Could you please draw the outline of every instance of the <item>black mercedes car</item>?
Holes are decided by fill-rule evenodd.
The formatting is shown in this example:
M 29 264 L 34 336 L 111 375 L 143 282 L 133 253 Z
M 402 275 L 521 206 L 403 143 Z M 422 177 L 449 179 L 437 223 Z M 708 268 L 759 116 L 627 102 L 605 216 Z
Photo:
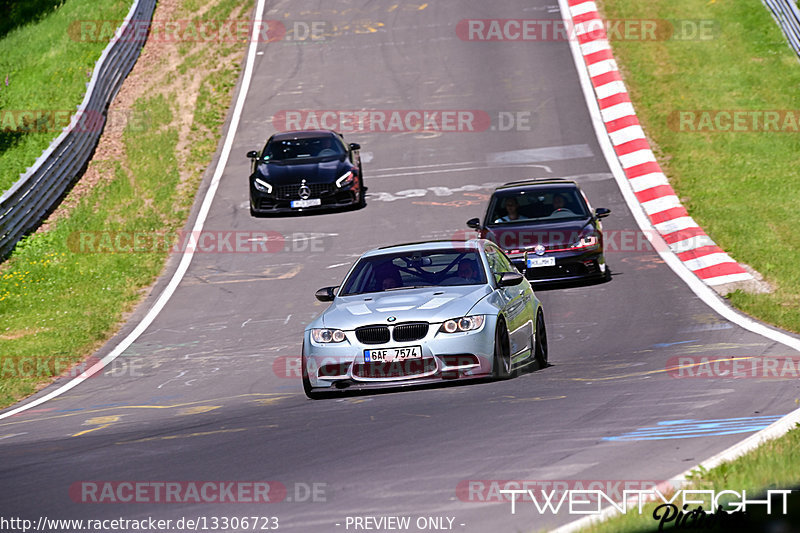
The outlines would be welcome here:
M 493 192 L 483 221 L 477 218 L 467 221 L 468 227 L 479 231 L 481 236 L 498 244 L 527 279 L 537 282 L 551 282 L 584 279 L 609 279 L 610 271 L 605 261 L 603 250 L 603 233 L 600 219 L 609 215 L 611 211 L 605 208 L 592 209 L 585 195 L 574 181 L 563 179 L 544 179 L 513 182 L 499 187 Z
M 341 134 L 327 130 L 307 130 L 278 133 L 269 138 L 262 152 L 250 151 L 246 156 L 251 159 L 250 190 L 250 215 L 261 215 L 353 206 L 364 207 L 366 189 L 364 185 L 359 151 L 361 145 L 354 143 L 346 144 Z

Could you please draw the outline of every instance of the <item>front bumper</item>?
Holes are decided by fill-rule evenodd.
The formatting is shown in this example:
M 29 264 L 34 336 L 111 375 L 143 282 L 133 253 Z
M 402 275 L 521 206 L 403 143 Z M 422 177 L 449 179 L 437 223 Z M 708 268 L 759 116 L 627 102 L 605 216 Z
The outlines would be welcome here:
M 602 279 L 606 273 L 606 267 L 604 255 L 600 248 L 586 251 L 571 251 L 549 252 L 542 257 L 555 257 L 555 266 L 550 266 L 527 268 L 525 254 L 511 254 L 507 252 L 512 263 L 529 281 L 539 283 L 596 279 Z
M 360 195 L 359 187 L 353 187 L 345 189 L 337 189 L 333 184 L 327 189 L 308 199 L 320 199 L 320 205 L 300 208 L 291 208 L 291 202 L 300 199 L 298 195 L 280 195 L 263 193 L 252 186 L 250 192 L 250 207 L 252 212 L 256 214 L 272 214 L 296 212 L 306 212 L 310 211 L 351 207 L 359 205 Z
M 444 334 L 438 332 L 439 324 L 431 324 L 428 334 L 420 340 L 408 342 L 391 342 L 384 344 L 365 344 L 358 341 L 354 331 L 346 331 L 346 341 L 334 344 L 316 344 L 311 341 L 309 330 L 305 331 L 303 362 L 311 387 L 315 389 L 352 388 L 361 389 L 405 386 L 456 380 L 466 380 L 491 376 L 493 362 L 495 321 L 487 318 L 482 328 L 472 332 Z M 420 346 L 423 358 L 389 363 L 370 363 L 364 361 L 364 349 Z

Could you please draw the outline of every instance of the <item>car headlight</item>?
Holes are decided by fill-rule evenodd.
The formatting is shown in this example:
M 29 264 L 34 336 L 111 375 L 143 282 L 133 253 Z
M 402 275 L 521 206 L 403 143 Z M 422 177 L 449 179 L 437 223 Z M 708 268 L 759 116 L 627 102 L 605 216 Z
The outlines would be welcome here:
M 445 333 L 452 333 L 463 332 L 480 329 L 484 323 L 485 317 L 482 315 L 472 315 L 474 316 L 469 316 L 452 319 L 445 321 L 440 327 L 439 331 Z
M 354 175 L 352 170 L 347 172 L 338 178 L 335 183 L 338 188 L 352 185 L 354 181 Z
M 272 192 L 272 186 L 268 183 L 257 177 L 254 181 L 254 185 L 256 189 L 260 191 L 268 194 Z
M 597 245 L 599 240 L 597 235 L 593 233 L 584 235 L 576 242 L 571 244 L 569 248 L 575 249 L 592 247 Z
M 342 342 L 346 339 L 344 331 L 336 329 L 321 328 L 323 329 L 311 329 L 311 337 L 314 342 L 323 344 L 332 343 L 338 343 Z

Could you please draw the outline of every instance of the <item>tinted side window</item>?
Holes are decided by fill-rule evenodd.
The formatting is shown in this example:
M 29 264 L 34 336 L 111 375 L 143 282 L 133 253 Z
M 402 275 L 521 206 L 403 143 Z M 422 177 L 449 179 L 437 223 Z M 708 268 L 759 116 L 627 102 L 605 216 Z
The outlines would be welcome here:
M 486 246 L 486 255 L 488 264 L 492 274 L 496 279 L 499 273 L 503 272 L 502 267 L 499 261 L 499 250 L 491 246 Z
M 516 272 L 516 269 L 511 263 L 507 257 L 502 251 L 498 251 L 498 263 L 502 269 L 502 272 Z

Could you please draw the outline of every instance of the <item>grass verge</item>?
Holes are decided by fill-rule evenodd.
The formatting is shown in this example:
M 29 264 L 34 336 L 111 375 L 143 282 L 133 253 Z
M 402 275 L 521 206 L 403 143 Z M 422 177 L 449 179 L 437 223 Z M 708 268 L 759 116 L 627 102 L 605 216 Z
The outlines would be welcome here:
M 797 186 L 800 168 L 800 62 L 762 2 L 687 0 L 603 0 L 600 5 L 606 19 L 670 21 L 678 31 L 681 21 L 707 21 L 709 30 L 701 34 L 682 33 L 687 39 L 644 40 L 610 36 L 634 105 L 663 169 L 691 215 L 726 252 L 760 272 L 775 289 L 769 294 L 749 294 L 738 291 L 728 295 L 733 305 L 761 320 L 800 333 L 800 246 L 794 245 L 794 232 L 800 223 L 800 190 Z M 782 113 L 777 128 L 752 127 L 753 114 L 747 113 L 777 111 Z M 745 112 L 740 126 L 728 118 L 734 112 Z
M 72 203 L 68 216 L 62 215 L 43 230 L 23 240 L 0 269 L 0 316 L 4 316 L 0 332 L 0 408 L 30 394 L 88 356 L 115 332 L 125 315 L 140 301 L 144 292 L 162 270 L 168 254 L 164 249 L 146 253 L 79 253 L 80 236 L 104 232 L 154 235 L 174 233 L 184 225 L 202 175 L 214 151 L 236 81 L 246 42 L 210 41 L 177 43 L 149 42 L 117 99 L 126 110 L 146 116 L 143 126 L 138 120 L 117 133 L 105 131 L 87 173 L 96 176 L 96 183 Z M 178 19 L 248 17 L 253 3 L 239 0 L 160 0 L 155 16 Z
M 132 5 L 132 0 L 70 0 L 62 2 L 53 0 L 34 0 L 14 6 L 9 17 L 4 20 L 1 28 L 4 33 L 0 39 L 0 192 L 7 190 L 31 166 L 53 139 L 57 137 L 83 98 L 95 64 L 108 43 L 79 39 L 71 29 L 84 20 L 123 20 Z M 58 119 L 37 122 L 33 115 L 26 115 L 21 112 L 37 112 L 41 116 Z

